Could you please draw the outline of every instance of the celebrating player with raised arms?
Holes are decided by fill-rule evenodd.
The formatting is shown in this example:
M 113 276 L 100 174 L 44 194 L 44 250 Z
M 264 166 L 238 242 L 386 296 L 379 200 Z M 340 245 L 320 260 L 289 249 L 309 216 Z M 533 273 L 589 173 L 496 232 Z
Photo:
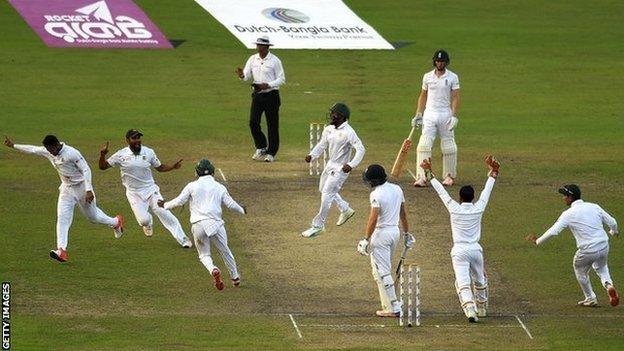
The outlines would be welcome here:
M 34 154 L 47 158 L 58 173 L 61 180 L 57 208 L 57 223 L 56 227 L 57 239 L 57 247 L 49 253 L 51 257 L 61 262 L 66 262 L 69 258 L 67 252 L 69 229 L 72 223 L 74 209 L 77 205 L 86 218 L 93 223 L 102 224 L 112 227 L 116 238 L 120 238 L 123 234 L 123 216 L 110 217 L 97 207 L 95 195 L 92 184 L 92 177 L 90 167 L 78 150 L 66 144 L 62 143 L 53 135 L 48 135 L 43 139 L 42 146 L 24 145 L 14 144 L 11 139 L 5 137 L 4 144 L 9 147 L 25 153 Z
M 136 129 L 129 129 L 125 135 L 128 146 L 118 151 L 107 159 L 108 143 L 100 149 L 99 168 L 105 170 L 111 167 L 119 167 L 123 184 L 126 189 L 126 195 L 137 221 L 141 225 L 146 236 L 151 237 L 153 233 L 153 219 L 148 210 L 153 212 L 176 240 L 184 248 L 190 248 L 192 244 L 185 234 L 179 221 L 172 213 L 157 206 L 157 201 L 162 199 L 159 188 L 154 181 L 151 170 L 152 167 L 160 172 L 167 172 L 181 167 L 182 159 L 171 165 L 162 164 L 152 149 L 142 145 L 141 137 L 144 135 Z
M 481 235 L 481 221 L 499 171 L 499 162 L 490 155 L 484 159 L 489 169 L 487 182 L 478 200 L 474 204 L 474 190 L 471 185 L 462 187 L 459 192 L 460 202 L 453 200 L 432 172 L 430 159 L 423 160 L 420 166 L 425 172 L 427 178 L 450 213 L 452 236 L 454 245 L 451 251 L 452 262 L 456 280 L 455 285 L 462 308 L 469 322 L 477 322 L 479 317 L 487 316 L 488 284 L 484 266 L 483 250 L 479 242 Z

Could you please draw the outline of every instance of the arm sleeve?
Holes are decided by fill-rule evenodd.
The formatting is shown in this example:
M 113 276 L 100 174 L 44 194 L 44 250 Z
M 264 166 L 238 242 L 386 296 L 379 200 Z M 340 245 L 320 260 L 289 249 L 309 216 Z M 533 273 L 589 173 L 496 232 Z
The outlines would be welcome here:
M 457 202 L 452 199 L 448 193 L 444 188 L 444 187 L 437 179 L 433 178 L 430 182 L 432 186 L 446 207 L 450 210 L 451 206 L 457 205 Z
M 76 166 L 83 175 L 84 180 L 85 184 L 85 190 L 88 191 L 93 191 L 92 180 L 92 174 L 90 168 L 88 164 L 82 155 L 78 154 L 75 160 L 74 161 L 76 165 Z
M 165 203 L 163 207 L 168 210 L 177 207 L 184 205 L 189 199 L 191 194 L 190 188 L 190 184 L 188 184 L 177 197 Z
M 456 90 L 460 89 L 460 85 L 458 76 L 455 76 L 451 84 L 451 90 Z
M 230 196 L 227 190 L 225 190 L 222 199 L 223 204 L 229 209 L 233 211 L 237 212 L 241 214 L 245 214 L 245 212 L 243 208 Z
M 162 164 L 155 153 L 155 152 L 152 151 L 150 157 L 150 165 L 155 168 L 160 167 Z
M 328 141 L 326 135 L 327 135 L 326 131 L 328 127 L 323 130 L 321 137 L 321 140 L 317 143 L 309 154 L 312 158 L 312 160 L 314 160 L 321 156 L 326 149 L 328 145 Z
M 276 79 L 272 81 L 266 83 L 272 88 L 278 88 L 285 83 L 286 80 L 285 75 L 281 61 L 276 56 L 276 63 L 274 68 Z
M 251 63 L 253 56 L 251 56 L 247 61 L 243 70 L 244 77 L 241 79 L 244 81 L 248 81 L 252 76 Z
M 490 196 L 494 185 L 495 183 L 495 178 L 491 177 L 488 177 L 485 186 L 480 195 L 479 199 L 476 204 L 478 208 L 485 209 L 489 201 Z
M 112 155 L 107 159 L 107 163 L 112 167 L 119 166 L 121 163 L 121 158 L 118 151 Z
M 422 90 L 428 91 L 428 87 L 426 81 L 426 75 L 423 75 L 422 82 Z
M 30 154 L 34 154 L 45 157 L 48 157 L 49 153 L 43 146 L 24 145 L 18 144 L 14 144 L 14 149 L 15 149 L 21 152 Z
M 372 208 L 378 208 L 380 207 L 379 200 L 377 198 L 374 193 L 371 193 L 369 197 L 370 201 L 370 204 Z
M 555 223 L 552 227 L 551 227 L 541 236 L 536 240 L 536 245 L 540 245 L 546 241 L 551 237 L 557 235 L 566 228 L 568 227 L 568 221 L 565 211 Z
M 353 132 L 350 136 L 350 140 L 349 141 L 351 145 L 355 148 L 355 154 L 351 160 L 347 164 L 353 168 L 357 167 L 362 160 L 364 156 L 365 152 L 365 148 L 363 144 L 357 135 Z
M 600 208 L 600 213 L 602 221 L 605 224 L 612 230 L 617 232 L 618 230 L 618 226 L 616 220 L 608 213 L 604 210 L 605 209 Z

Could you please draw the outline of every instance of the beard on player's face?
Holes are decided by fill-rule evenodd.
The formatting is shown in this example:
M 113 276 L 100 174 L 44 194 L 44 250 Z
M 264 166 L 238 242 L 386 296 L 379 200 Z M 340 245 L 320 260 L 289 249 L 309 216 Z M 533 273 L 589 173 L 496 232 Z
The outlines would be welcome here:
M 334 127 L 338 127 L 343 123 L 344 123 L 346 119 L 343 116 L 336 112 L 330 112 L 328 119 L 330 124 L 336 126 Z
M 141 141 L 140 137 L 138 138 L 131 138 L 127 139 L 127 144 L 128 142 L 129 147 L 133 153 L 139 153 L 141 149 Z
M 446 62 L 442 61 L 437 61 L 435 62 L 436 70 L 440 71 L 444 71 L 446 67 Z

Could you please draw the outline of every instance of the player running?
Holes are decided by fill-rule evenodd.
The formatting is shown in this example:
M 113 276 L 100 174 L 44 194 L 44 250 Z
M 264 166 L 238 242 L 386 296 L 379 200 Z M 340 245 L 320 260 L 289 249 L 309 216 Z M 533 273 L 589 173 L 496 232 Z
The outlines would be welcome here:
M 97 207 L 96 200 L 92 184 L 92 177 L 90 167 L 78 150 L 66 144 L 60 142 L 56 136 L 48 135 L 42 140 L 43 147 L 28 145 L 14 144 L 10 137 L 5 137 L 4 145 L 22 152 L 41 156 L 47 158 L 58 173 L 61 180 L 57 208 L 57 223 L 56 227 L 57 239 L 56 249 L 50 251 L 50 257 L 61 262 L 66 262 L 69 258 L 67 252 L 69 229 L 73 220 L 74 209 L 77 205 L 83 214 L 91 223 L 103 224 L 113 228 L 116 239 L 123 235 L 123 216 L 119 214 L 115 217 L 110 217 Z
M 423 160 L 420 166 L 425 172 L 427 178 L 450 213 L 451 226 L 454 245 L 451 251 L 452 262 L 456 280 L 455 285 L 462 308 L 469 322 L 474 323 L 478 321 L 478 317 L 487 317 L 488 283 L 484 267 L 483 250 L 479 242 L 481 235 L 481 220 L 499 172 L 499 162 L 489 155 L 484 159 L 490 171 L 484 188 L 477 202 L 473 204 L 474 190 L 472 186 L 464 186 L 459 190 L 460 203 L 453 200 L 432 172 L 430 159 Z
M 590 202 L 583 202 L 580 189 L 576 184 L 568 184 L 557 191 L 564 196 L 563 200 L 570 208 L 564 211 L 554 225 L 550 228 L 539 238 L 534 234 L 527 235 L 526 240 L 539 246 L 550 238 L 557 235 L 566 228 L 570 229 L 576 241 L 577 249 L 572 262 L 577 280 L 584 294 L 585 299 L 578 302 L 578 306 L 593 307 L 597 306 L 597 298 L 592 288 L 588 273 L 591 267 L 596 272 L 608 294 L 611 306 L 617 306 L 619 302 L 619 297 L 613 283 L 607 263 L 609 250 L 609 238 L 603 227 L 603 223 L 610 227 L 609 234 L 616 237 L 619 233 L 616 220 L 598 205 Z
M 179 221 L 172 213 L 157 206 L 157 201 L 162 199 L 158 185 L 154 181 L 151 170 L 152 167 L 160 172 L 167 172 L 181 167 L 182 159 L 171 165 L 162 164 L 152 149 L 142 145 L 141 137 L 144 135 L 136 129 L 129 129 L 126 134 L 126 141 L 128 146 L 118 151 L 106 160 L 109 142 L 100 149 L 99 167 L 102 171 L 112 167 L 119 167 L 123 184 L 126 189 L 126 195 L 137 221 L 141 225 L 145 235 L 149 237 L 153 236 L 153 219 L 148 210 L 153 212 L 176 240 L 184 248 L 190 248 L 192 244 L 185 234 Z
M 356 213 L 342 197 L 339 193 L 350 172 L 360 163 L 364 156 L 365 152 L 364 146 L 354 130 L 349 124 L 350 111 L 346 104 L 337 102 L 330 109 L 328 118 L 330 123 L 322 132 L 321 140 L 305 158 L 307 164 L 320 157 L 328 147 L 329 153 L 329 159 L 320 177 L 319 188 L 321 195 L 321 202 L 319 211 L 312 221 L 312 226 L 300 234 L 305 237 L 313 237 L 324 231 L 324 227 L 330 207 L 334 201 L 341 213 L 336 224 L 339 226 L 343 224 Z M 353 148 L 356 153 L 349 162 Z
M 209 160 L 203 158 L 195 167 L 198 179 L 188 184 L 176 198 L 167 202 L 163 200 L 158 200 L 158 206 L 168 210 L 183 205 L 190 200 L 190 220 L 192 224 L 191 228 L 200 260 L 212 275 L 215 282 L 215 287 L 219 290 L 223 290 L 225 285 L 221 278 L 221 271 L 213 263 L 210 250 L 212 244 L 218 249 L 229 272 L 232 284 L 237 287 L 240 283 L 240 278 L 234 257 L 227 243 L 227 235 L 222 217 L 222 204 L 234 211 L 243 214 L 247 213 L 245 208 L 232 199 L 226 188 L 213 178 L 215 168 Z

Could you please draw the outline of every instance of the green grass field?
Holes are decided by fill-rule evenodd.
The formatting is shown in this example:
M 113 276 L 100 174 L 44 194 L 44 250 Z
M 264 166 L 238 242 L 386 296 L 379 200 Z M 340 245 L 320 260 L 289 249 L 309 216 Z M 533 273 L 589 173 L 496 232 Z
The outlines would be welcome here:
M 394 51 L 274 50 L 284 64 L 288 81 L 281 91 L 281 149 L 276 164 L 252 163 L 253 146 L 248 130 L 249 89 L 235 78 L 234 70 L 252 54 L 194 1 L 141 1 L 136 1 L 169 39 L 186 40 L 175 50 L 92 50 L 47 48 L 7 2 L 0 2 L 0 83 L 0 135 L 9 135 L 18 143 L 38 144 L 50 132 L 82 151 L 92 167 L 98 203 L 105 212 L 126 214 L 126 236 L 116 241 L 108 228 L 92 225 L 77 212 L 71 231 L 68 263 L 60 264 L 47 256 L 54 246 L 58 176 L 46 160 L 0 147 L 0 280 L 12 282 L 12 342 L 14 350 L 385 350 L 442 349 L 620 350 L 624 344 L 624 309 L 610 307 L 595 275 L 591 277 L 599 299 L 600 308 L 582 309 L 575 305 L 582 296 L 571 266 L 575 243 L 568 230 L 537 250 L 523 240 L 524 234 L 546 230 L 565 208 L 556 188 L 572 181 L 580 185 L 586 200 L 598 203 L 623 223 L 622 186 L 624 53 L 621 48 L 623 3 L 619 1 L 347 1 L 349 6 L 389 41 L 410 43 Z M 408 130 L 423 72 L 430 69 L 430 56 L 439 47 L 448 49 L 462 86 L 461 120 L 456 134 L 459 148 L 459 183 L 483 187 L 486 172 L 480 157 L 491 151 L 504 163 L 484 220 L 482 241 L 491 282 L 491 316 L 478 325 L 466 325 L 458 306 L 449 254 L 451 243 L 448 214 L 432 189 L 414 189 L 407 174 L 398 179 L 407 196 L 411 226 L 419 241 L 411 258 L 422 267 L 424 319 L 421 328 L 401 329 L 392 321 L 372 317 L 379 303 L 368 261 L 355 253 L 356 242 L 363 236 L 368 206 L 368 189 L 359 177 L 366 164 L 379 163 L 389 168 Z M 164 196 L 172 198 L 193 178 L 193 163 L 207 156 L 226 174 L 231 195 L 248 206 L 249 216 L 225 215 L 231 247 L 239 263 L 243 285 L 217 292 L 194 250 L 182 250 L 157 221 L 153 238 L 146 238 L 132 216 L 117 170 L 97 170 L 98 147 L 110 139 L 112 151 L 124 146 L 123 134 L 130 127 L 144 131 L 144 144 L 154 148 L 164 163 L 184 158 L 183 169 L 155 176 Z M 307 175 L 308 122 L 322 120 L 329 106 L 340 99 L 352 108 L 351 122 L 367 147 L 367 155 L 342 192 L 358 213 L 345 227 L 329 226 L 326 233 L 309 241 L 299 236 L 319 208 L 316 178 Z M 610 265 L 614 281 L 624 293 L 624 246 L 621 238 L 611 240 Z M 187 208 L 176 213 L 190 236 Z M 439 170 L 442 158 L 436 145 L 433 164 Z M 333 224 L 338 214 L 334 208 L 328 221 Z M 518 323 L 523 321 L 532 337 Z

